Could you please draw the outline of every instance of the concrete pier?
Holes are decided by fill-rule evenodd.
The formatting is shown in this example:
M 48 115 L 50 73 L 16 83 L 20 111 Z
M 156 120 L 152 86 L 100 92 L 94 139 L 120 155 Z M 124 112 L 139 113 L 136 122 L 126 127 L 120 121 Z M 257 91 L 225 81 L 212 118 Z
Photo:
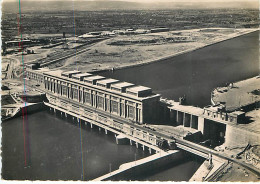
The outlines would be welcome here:
M 148 148 L 150 155 L 152 152 L 151 148 Z
M 122 145 L 127 144 L 128 140 L 123 134 L 120 134 L 116 136 L 116 143 L 120 145 Z M 131 140 L 130 141 L 131 143 Z
M 143 151 L 145 151 L 145 147 L 146 146 L 142 145 Z
M 194 174 L 189 181 L 192 182 L 194 182 L 211 181 L 211 177 L 212 178 L 219 172 L 224 168 L 225 168 L 228 163 L 226 160 L 214 156 L 211 161 L 207 160 L 204 161 L 204 162 Z M 209 163 L 211 162 L 212 164 Z

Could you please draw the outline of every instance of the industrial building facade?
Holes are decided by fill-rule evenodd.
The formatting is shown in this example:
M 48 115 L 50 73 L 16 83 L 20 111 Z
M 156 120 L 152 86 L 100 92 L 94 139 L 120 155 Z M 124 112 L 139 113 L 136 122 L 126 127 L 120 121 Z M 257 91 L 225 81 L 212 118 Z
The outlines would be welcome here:
M 131 83 L 125 82 L 120 82 L 119 80 L 107 78 L 89 73 L 82 73 L 79 71 L 70 71 L 66 72 L 60 71 L 51 71 L 45 68 L 33 69 L 30 67 L 26 69 L 27 84 L 30 86 L 37 86 L 45 92 L 47 97 L 49 106 L 62 112 L 73 113 L 77 116 L 82 117 L 86 117 L 92 120 L 106 124 L 129 135 L 136 135 L 132 132 L 139 132 L 139 128 L 135 128 L 134 124 L 163 124 L 167 124 L 174 127 L 182 126 L 186 128 L 190 128 L 194 134 L 200 131 L 204 140 L 211 140 L 211 145 L 222 145 L 226 140 L 226 129 L 233 124 L 239 123 L 244 116 L 243 112 L 238 115 L 231 113 L 226 113 L 221 106 L 208 106 L 203 109 L 202 108 L 182 105 L 177 102 L 163 102 L 159 94 L 154 94 L 150 88 L 142 86 L 137 86 Z M 154 142 L 154 137 L 148 133 L 150 142 Z M 147 132 L 142 135 L 148 136 Z M 155 140 L 161 140 L 159 138 Z
M 102 76 L 95 75 L 88 73 L 82 73 L 78 71 L 68 71 L 70 72 L 57 71 L 35 70 L 27 69 L 27 78 L 32 79 L 38 82 L 46 92 L 48 100 L 52 103 L 63 108 L 67 108 L 71 103 L 75 112 L 79 112 L 80 106 L 85 107 L 84 113 L 91 113 L 95 111 L 103 113 L 104 116 L 114 116 L 137 124 L 149 123 L 156 120 L 156 108 L 160 98 L 159 94 L 153 94 L 150 88 L 142 86 L 136 86 L 133 84 L 126 82 L 121 82 L 115 79 L 108 79 Z

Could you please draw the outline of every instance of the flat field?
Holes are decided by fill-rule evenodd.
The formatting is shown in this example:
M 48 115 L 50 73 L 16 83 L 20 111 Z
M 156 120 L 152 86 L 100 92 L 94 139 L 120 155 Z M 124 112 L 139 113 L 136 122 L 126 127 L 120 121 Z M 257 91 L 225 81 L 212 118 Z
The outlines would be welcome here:
M 221 28 L 206 28 L 204 29 L 198 29 L 174 31 L 139 35 L 119 36 L 99 42 L 90 47 L 88 51 L 82 53 L 56 63 L 49 65 L 50 68 L 58 68 L 64 70 L 69 70 L 78 68 L 82 71 L 91 71 L 120 68 L 143 64 L 174 56 L 195 50 L 203 47 L 253 31 L 254 29 L 243 29 Z

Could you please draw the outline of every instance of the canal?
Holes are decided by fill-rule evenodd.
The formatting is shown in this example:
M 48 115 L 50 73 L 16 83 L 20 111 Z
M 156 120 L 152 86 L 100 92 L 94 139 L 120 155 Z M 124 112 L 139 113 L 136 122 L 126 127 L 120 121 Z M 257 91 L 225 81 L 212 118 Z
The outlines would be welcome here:
M 116 145 L 114 136 L 110 134 L 106 135 L 103 131 L 99 133 L 98 129 L 93 129 L 86 127 L 81 130 L 82 138 L 80 135 L 80 130 L 78 125 L 65 120 L 44 111 L 29 115 L 24 120 L 27 128 L 25 132 L 27 139 L 25 148 L 27 155 L 26 159 L 27 163 L 30 167 L 24 167 L 24 154 L 23 121 L 22 117 L 13 119 L 2 124 L 2 175 L 3 179 L 14 180 L 81 180 L 82 172 L 85 180 L 90 180 L 114 170 L 118 168 L 123 163 L 146 157 L 149 153 L 128 145 Z M 151 64 L 119 70 L 113 72 L 107 71 L 98 73 L 104 76 L 151 87 L 155 93 L 160 93 L 163 97 L 176 100 L 181 96 L 186 95 L 188 104 L 204 107 L 203 106 L 210 104 L 210 93 L 213 88 L 224 85 L 229 82 L 240 80 L 257 75 L 259 72 L 259 36 L 259 32 L 255 32 L 240 37 L 216 44 L 182 55 Z M 188 181 L 203 161 L 196 157 L 186 158 L 181 162 L 137 178 L 139 180 L 159 180 Z
M 122 69 L 120 70 L 97 72 L 100 75 L 138 84 L 152 88 L 155 93 L 163 94 L 161 95 L 168 99 L 179 100 L 177 99 L 185 94 L 188 104 L 203 107 L 210 104 L 210 94 L 213 89 L 220 86 L 223 86 L 227 83 L 245 79 L 259 74 L 259 30 L 239 37 L 208 46 L 192 52 L 166 59 L 159 62 L 151 63 L 146 65 Z
M 82 180 L 81 174 L 84 173 L 84 180 L 91 180 L 114 170 L 118 169 L 121 164 L 143 158 L 150 155 L 148 150 L 142 152 L 142 148 L 137 149 L 135 146 L 125 145 L 117 145 L 113 134 L 105 134 L 104 130 L 100 131 L 96 128 L 91 129 L 90 125 L 83 126 L 80 133 L 79 125 L 70 121 L 50 113 L 46 111 L 42 111 L 31 115 L 25 116 L 25 127 L 26 143 L 25 147 L 26 153 L 26 162 L 27 166 L 25 168 L 23 128 L 23 118 L 19 117 L 8 121 L 2 124 L 2 175 L 3 179 L 12 180 Z M 179 180 L 187 182 L 203 161 L 200 159 L 190 157 L 169 167 L 169 166 L 162 168 L 154 173 L 140 177 L 140 180 L 156 180 L 156 175 L 160 172 L 174 172 L 174 175 L 170 174 L 165 179 L 176 181 Z M 184 166 L 188 172 L 181 171 Z M 83 151 L 81 153 L 81 142 Z

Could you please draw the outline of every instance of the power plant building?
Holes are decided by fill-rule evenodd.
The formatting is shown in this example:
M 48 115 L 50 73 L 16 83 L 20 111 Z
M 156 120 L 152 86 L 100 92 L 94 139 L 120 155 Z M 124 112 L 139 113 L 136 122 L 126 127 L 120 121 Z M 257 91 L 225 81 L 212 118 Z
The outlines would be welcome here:
M 121 82 L 115 79 L 108 79 L 102 76 L 95 75 L 88 73 L 82 73 L 79 71 L 72 71 L 64 72 L 60 70 L 58 71 L 45 71 L 41 73 L 37 73 L 42 70 L 32 70 L 28 69 L 27 74 L 29 76 L 33 73 L 43 77 L 44 81 L 39 81 L 42 85 L 44 90 L 46 91 L 46 95 L 50 103 L 66 110 L 71 103 L 74 108 L 76 113 L 82 111 L 89 113 L 93 113 L 94 112 L 107 117 L 111 117 L 120 118 L 120 120 L 128 121 L 139 124 L 148 123 L 155 121 L 157 117 L 155 113 L 160 99 L 160 94 L 153 94 L 150 88 L 142 86 L 135 86 L 134 84 L 126 82 Z

